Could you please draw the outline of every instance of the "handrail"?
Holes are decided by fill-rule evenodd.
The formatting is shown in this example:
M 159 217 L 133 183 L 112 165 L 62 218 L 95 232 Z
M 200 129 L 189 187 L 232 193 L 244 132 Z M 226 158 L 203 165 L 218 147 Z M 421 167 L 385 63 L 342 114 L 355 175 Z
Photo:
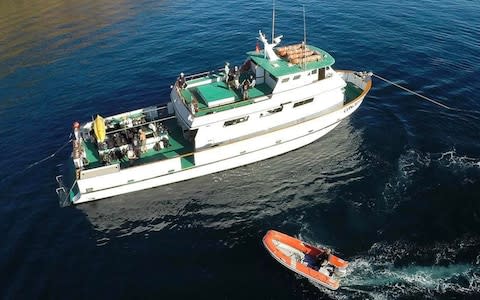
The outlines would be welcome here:
M 203 77 L 208 75 L 213 74 L 216 72 L 221 72 L 225 70 L 224 68 L 218 68 L 217 70 L 207 71 L 199 73 L 192 74 L 184 76 L 186 82 Z M 175 82 L 174 86 L 176 89 L 177 93 L 180 97 L 184 104 L 187 106 L 187 104 L 186 100 L 183 96 L 178 86 L 178 80 L 179 80 L 178 78 Z
M 181 92 L 180 88 L 178 87 L 177 82 L 176 82 L 174 87 L 177 93 L 177 94 L 181 100 L 187 110 L 191 112 L 193 114 L 195 114 L 195 112 L 192 112 L 191 109 L 187 103 L 185 98 Z
M 217 70 L 207 71 L 199 73 L 198 73 L 187 75 L 185 77 L 186 80 L 191 80 L 199 78 L 203 76 L 211 74 L 215 72 L 220 72 L 226 70 L 223 68 L 218 68 Z
M 154 108 L 146 110 L 142 109 L 132 110 L 135 111 L 142 111 L 142 113 L 147 113 L 157 111 L 155 112 L 159 112 L 168 108 L 167 104 L 165 104 L 161 106 L 157 106 Z M 128 111 L 130 112 L 126 112 L 110 116 L 105 119 L 112 119 L 119 118 L 119 116 L 123 116 L 132 113 L 132 111 Z M 87 124 L 93 122 L 94 119 L 92 115 L 92 120 L 91 122 L 87 122 Z
M 136 125 L 133 125 L 132 127 L 117 129 L 118 130 L 109 131 L 108 134 L 111 134 L 124 131 L 131 128 L 135 128 L 147 125 L 158 122 L 161 122 L 176 118 L 176 116 L 170 116 L 168 117 L 162 118 L 147 122 Z
M 360 95 L 358 96 L 353 100 L 342 106 L 342 109 L 355 103 L 360 101 L 360 99 L 361 99 L 366 96 L 366 95 L 370 90 L 372 86 L 372 79 L 370 78 L 367 82 L 367 84 Z M 336 70 L 337 73 L 351 73 L 357 76 L 359 75 L 355 74 L 355 71 L 349 70 Z
M 177 85 L 175 85 L 175 87 L 177 91 L 177 93 L 187 109 L 189 111 L 194 115 L 199 112 L 205 113 L 206 112 L 215 111 L 220 108 L 228 105 L 232 105 L 233 103 L 228 103 L 216 106 L 213 108 L 206 108 L 200 109 L 196 112 L 192 112 L 186 100 Z M 365 88 L 361 95 L 354 100 L 349 102 L 348 104 L 351 104 L 355 102 L 362 96 L 366 95 L 370 89 L 372 84 L 370 79 L 370 81 Z M 235 101 L 234 103 L 242 103 L 242 102 L 246 101 L 250 101 L 263 96 L 259 96 L 259 97 L 250 98 L 246 100 Z M 336 70 L 337 73 L 354 73 L 354 71 L 346 70 Z M 274 94 L 272 93 L 269 94 L 264 96 L 269 97 L 270 97 Z M 211 72 L 204 72 L 202 73 L 197 73 L 200 74 L 207 74 Z M 281 93 L 290 91 L 291 89 L 283 91 Z M 318 81 L 316 81 L 309 84 L 314 84 Z M 220 69 L 218 70 L 222 70 L 224 69 Z
M 265 96 L 270 98 L 274 94 L 272 93 L 244 100 L 234 101 L 233 103 L 229 103 L 223 104 L 216 106 L 213 108 L 209 107 L 201 109 L 195 112 L 192 112 L 188 105 L 188 104 L 180 89 L 177 84 L 178 80 L 177 80 L 174 85 L 175 89 L 176 90 L 179 97 L 190 112 L 195 115 L 198 112 L 205 112 L 214 111 L 221 107 L 222 107 L 236 103 L 236 104 L 241 103 L 248 101 L 252 101 L 257 98 L 263 97 Z M 203 72 L 205 73 L 198 73 L 206 75 L 210 73 L 211 72 Z M 218 70 L 224 70 L 222 69 L 224 68 L 220 69 Z

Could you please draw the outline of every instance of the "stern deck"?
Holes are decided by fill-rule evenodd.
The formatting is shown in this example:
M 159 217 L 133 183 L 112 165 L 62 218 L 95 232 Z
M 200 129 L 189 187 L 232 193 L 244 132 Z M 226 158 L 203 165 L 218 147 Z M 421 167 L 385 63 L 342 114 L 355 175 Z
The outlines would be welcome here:
M 162 122 L 167 129 L 170 145 L 158 151 L 149 148 L 146 152 L 142 153 L 140 157 L 136 159 L 130 159 L 126 156 L 119 160 L 111 160 L 111 164 L 120 163 L 121 168 L 126 168 L 154 162 L 185 155 L 193 152 L 193 144 L 185 139 L 183 136 L 183 132 L 180 126 L 176 123 L 176 119 L 171 119 Z M 85 167 L 86 170 L 92 169 L 103 166 L 104 164 L 100 157 L 97 145 L 89 141 L 83 141 L 86 157 L 89 163 Z

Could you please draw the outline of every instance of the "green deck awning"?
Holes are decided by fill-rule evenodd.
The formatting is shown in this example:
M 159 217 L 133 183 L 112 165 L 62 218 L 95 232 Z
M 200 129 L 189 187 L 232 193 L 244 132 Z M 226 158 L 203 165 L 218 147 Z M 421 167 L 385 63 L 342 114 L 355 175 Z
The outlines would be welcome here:
M 248 52 L 247 54 L 256 64 L 260 66 L 272 75 L 276 77 L 280 77 L 289 75 L 303 71 L 316 69 L 323 68 L 333 65 L 335 62 L 334 58 L 327 52 L 319 48 L 307 44 L 307 48 L 316 52 L 322 56 L 323 58 L 319 61 L 310 62 L 306 63 L 305 68 L 300 64 L 292 64 L 287 59 L 281 58 L 275 61 L 269 61 L 266 57 L 265 59 L 263 51 L 258 52 L 254 51 Z

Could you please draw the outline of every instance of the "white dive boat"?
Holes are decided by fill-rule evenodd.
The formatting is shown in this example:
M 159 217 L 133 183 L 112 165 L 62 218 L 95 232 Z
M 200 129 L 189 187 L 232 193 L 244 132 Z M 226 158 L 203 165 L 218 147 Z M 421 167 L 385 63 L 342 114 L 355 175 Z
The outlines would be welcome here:
M 322 137 L 358 108 L 371 87 L 371 74 L 351 71 L 336 71 L 332 67 L 335 61 L 330 54 L 305 42 L 284 47 L 277 47 L 282 37 L 276 37 L 270 44 L 263 33 L 259 32 L 259 39 L 263 44 L 263 50 L 248 52 L 246 62 L 238 69 L 225 67 L 217 71 L 179 77 L 171 91 L 170 102 L 165 105 L 157 105 L 94 120 L 83 124 L 75 123 L 70 178 L 56 177 L 59 184 L 57 191 L 61 200 L 76 204 L 155 187 L 185 180 L 245 165 L 279 155 L 306 145 Z

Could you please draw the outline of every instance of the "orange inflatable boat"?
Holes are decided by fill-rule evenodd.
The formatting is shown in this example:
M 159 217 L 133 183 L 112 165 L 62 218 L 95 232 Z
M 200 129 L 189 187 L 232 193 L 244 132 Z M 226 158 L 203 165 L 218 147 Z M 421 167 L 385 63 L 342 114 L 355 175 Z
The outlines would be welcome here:
M 310 245 L 290 236 L 274 230 L 269 230 L 263 238 L 263 244 L 272 256 L 280 263 L 291 270 L 309 279 L 314 282 L 322 285 L 330 289 L 335 290 L 339 288 L 340 282 L 340 277 L 344 276 L 349 263 L 331 254 L 329 250 L 325 248 L 320 248 Z

